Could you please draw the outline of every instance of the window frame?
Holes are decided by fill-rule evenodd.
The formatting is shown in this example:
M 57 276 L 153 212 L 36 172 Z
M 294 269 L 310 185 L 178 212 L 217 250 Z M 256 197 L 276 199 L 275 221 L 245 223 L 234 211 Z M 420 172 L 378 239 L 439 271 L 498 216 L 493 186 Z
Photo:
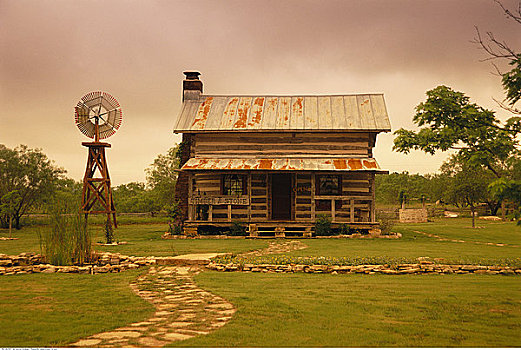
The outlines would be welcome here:
M 342 175 L 334 174 L 317 174 L 315 179 L 316 185 L 316 195 L 321 196 L 341 196 L 342 194 Z M 322 192 L 321 183 L 322 179 L 327 178 L 336 178 L 338 184 L 335 193 L 324 193 Z
M 221 179 L 221 195 L 226 196 L 243 196 L 247 195 L 247 180 L 246 175 L 240 174 L 233 173 L 229 174 L 222 174 Z M 241 183 L 241 192 L 240 194 L 226 193 L 226 185 L 225 187 L 227 177 L 231 177 L 233 176 L 237 176 Z M 230 191 L 233 186 L 231 184 L 230 186 Z

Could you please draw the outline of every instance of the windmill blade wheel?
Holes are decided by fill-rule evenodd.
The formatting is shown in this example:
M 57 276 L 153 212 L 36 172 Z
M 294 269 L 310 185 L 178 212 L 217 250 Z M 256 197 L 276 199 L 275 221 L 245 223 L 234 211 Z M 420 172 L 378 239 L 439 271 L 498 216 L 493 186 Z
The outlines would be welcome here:
M 98 91 L 89 93 L 82 97 L 75 108 L 75 123 L 82 133 L 90 138 L 97 139 L 105 139 L 111 136 L 118 130 L 121 125 L 122 119 L 122 112 L 121 107 L 117 100 L 111 95 L 105 92 Z

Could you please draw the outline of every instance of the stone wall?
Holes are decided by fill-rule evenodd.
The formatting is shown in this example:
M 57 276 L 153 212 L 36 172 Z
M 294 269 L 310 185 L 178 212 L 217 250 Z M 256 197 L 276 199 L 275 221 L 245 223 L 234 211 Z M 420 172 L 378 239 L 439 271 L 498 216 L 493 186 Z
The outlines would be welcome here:
M 423 223 L 428 221 L 427 210 L 428 209 L 399 209 L 399 222 L 404 223 Z

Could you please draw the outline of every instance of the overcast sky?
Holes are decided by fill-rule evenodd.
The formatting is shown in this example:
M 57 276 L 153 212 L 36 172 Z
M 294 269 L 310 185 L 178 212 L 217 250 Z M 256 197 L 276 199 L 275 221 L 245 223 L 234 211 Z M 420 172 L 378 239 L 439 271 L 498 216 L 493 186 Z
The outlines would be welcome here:
M 171 132 L 181 105 L 183 71 L 189 69 L 200 70 L 206 94 L 336 94 L 384 92 L 393 131 L 402 128 L 414 128 L 412 121 L 415 106 L 424 100 L 426 91 L 442 84 L 464 92 L 475 102 L 485 107 L 498 110 L 491 98 L 503 99 L 499 78 L 493 75 L 490 63 L 479 61 L 486 57 L 471 41 L 475 35 L 474 25 L 485 31 L 492 31 L 519 51 L 521 47 L 521 27 L 506 19 L 501 10 L 492 0 L 423 0 L 265 1 L 130 1 L 60 1 L 0 0 L 0 142 L 11 148 L 23 143 L 33 148 L 40 148 L 74 179 L 81 180 L 84 173 L 87 153 L 81 142 L 89 140 L 74 125 L 74 106 L 83 95 L 91 91 L 104 90 L 115 96 L 123 107 L 123 123 L 118 132 L 107 140 L 113 146 L 107 152 L 112 183 L 116 185 L 145 179 L 144 170 L 158 154 L 164 153 L 181 138 Z M 406 156 L 392 151 L 393 134 L 378 135 L 374 155 L 383 169 L 419 173 L 434 173 L 446 158 L 446 154 L 431 156 L 416 151 Z M 518 2 L 503 0 L 504 5 L 513 7 Z M 508 115 L 499 110 L 497 115 L 504 119 Z

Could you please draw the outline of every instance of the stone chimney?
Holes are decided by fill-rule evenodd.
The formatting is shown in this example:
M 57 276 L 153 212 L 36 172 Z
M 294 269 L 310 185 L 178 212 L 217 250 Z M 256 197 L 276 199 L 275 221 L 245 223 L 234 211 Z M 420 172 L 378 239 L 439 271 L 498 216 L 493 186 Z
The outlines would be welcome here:
M 183 100 L 195 100 L 199 98 L 203 91 L 203 85 L 199 78 L 200 73 L 196 71 L 186 71 L 182 73 L 185 75 L 185 79 L 183 81 Z

